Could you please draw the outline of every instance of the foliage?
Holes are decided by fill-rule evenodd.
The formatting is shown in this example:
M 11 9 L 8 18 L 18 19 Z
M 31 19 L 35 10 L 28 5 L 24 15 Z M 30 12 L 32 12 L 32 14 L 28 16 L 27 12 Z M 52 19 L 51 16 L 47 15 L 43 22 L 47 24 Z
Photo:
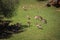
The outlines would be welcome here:
M 12 16 L 12 12 L 14 11 L 16 6 L 19 2 L 19 0 L 0 0 L 0 14 L 2 14 L 6 17 L 9 16 L 7 17 Z

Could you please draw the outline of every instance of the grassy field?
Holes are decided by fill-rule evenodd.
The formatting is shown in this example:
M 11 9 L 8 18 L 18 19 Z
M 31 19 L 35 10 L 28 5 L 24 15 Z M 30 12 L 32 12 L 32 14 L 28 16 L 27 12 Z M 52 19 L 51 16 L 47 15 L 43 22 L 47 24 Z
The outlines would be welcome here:
M 60 9 L 60 8 L 51 7 L 47 7 L 45 6 L 46 2 L 37 2 L 33 0 L 28 0 L 30 1 L 26 0 L 25 1 L 21 0 L 19 5 L 17 9 L 16 9 L 14 13 L 16 13 L 15 16 L 14 16 L 11 18 L 9 18 L 13 20 L 13 23 L 15 23 L 19 22 L 23 24 L 26 24 L 27 20 L 26 16 L 29 15 L 30 15 L 31 19 L 31 26 L 27 28 L 26 29 L 24 32 L 16 34 L 13 34 L 13 36 L 11 38 L 7 39 L 4 40 L 60 40 L 60 11 L 55 11 L 59 9 Z M 39 15 L 46 19 L 47 20 L 47 24 L 45 24 L 40 21 L 37 22 L 40 22 L 41 26 L 42 24 L 43 30 L 37 28 L 35 24 L 36 22 L 36 20 L 34 18 L 35 15 Z M 27 11 L 24 11 L 23 6 L 27 6 Z

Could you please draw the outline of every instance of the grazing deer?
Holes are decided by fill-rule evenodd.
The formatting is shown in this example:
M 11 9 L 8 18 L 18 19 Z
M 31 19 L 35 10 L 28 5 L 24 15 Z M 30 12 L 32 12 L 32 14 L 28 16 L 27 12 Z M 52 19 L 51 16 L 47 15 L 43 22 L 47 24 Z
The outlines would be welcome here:
M 39 15 L 39 19 L 42 20 L 44 18 L 40 16 Z
M 42 26 L 38 23 L 35 25 L 40 29 L 42 29 Z
M 42 29 L 42 26 L 40 24 L 36 24 L 36 26 L 40 29 Z
M 39 16 L 36 16 L 33 18 L 38 19 L 39 19 Z
M 35 16 L 35 20 L 36 19 L 42 20 L 43 18 L 40 16 Z
M 42 22 L 46 24 L 47 24 L 47 20 L 46 19 L 42 19 Z

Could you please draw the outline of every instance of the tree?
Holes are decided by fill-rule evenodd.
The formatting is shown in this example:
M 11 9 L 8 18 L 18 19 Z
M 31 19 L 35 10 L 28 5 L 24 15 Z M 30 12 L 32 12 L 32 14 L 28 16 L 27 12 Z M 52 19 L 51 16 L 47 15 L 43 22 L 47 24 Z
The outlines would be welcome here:
M 0 14 L 3 14 L 6 18 L 8 15 L 8 17 L 12 16 L 12 12 L 14 11 L 16 6 L 19 2 L 19 0 L 0 0 Z
M 52 5 L 58 8 L 59 6 L 60 8 L 60 0 L 49 0 L 47 7 L 48 6 Z

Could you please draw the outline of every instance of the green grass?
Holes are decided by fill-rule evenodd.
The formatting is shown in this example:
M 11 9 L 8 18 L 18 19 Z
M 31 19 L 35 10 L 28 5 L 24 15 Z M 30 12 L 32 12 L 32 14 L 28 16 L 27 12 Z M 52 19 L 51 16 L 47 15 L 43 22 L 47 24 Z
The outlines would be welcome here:
M 45 2 L 38 3 L 38 2 L 30 0 L 31 1 L 25 0 L 26 1 L 21 0 L 20 3 L 19 7 L 16 9 L 14 13 L 16 13 L 16 15 L 11 18 L 13 21 L 13 23 L 21 22 L 22 24 L 26 24 L 27 20 L 26 15 L 30 15 L 31 17 L 31 22 L 32 22 L 30 27 L 26 28 L 26 31 L 22 32 L 23 33 L 13 34 L 14 35 L 10 38 L 5 40 L 60 40 L 60 12 L 56 11 L 58 9 L 54 7 L 48 7 L 44 6 L 45 4 Z M 38 29 L 35 25 L 36 21 L 34 18 L 35 15 L 39 15 L 46 19 L 48 23 L 47 24 L 43 24 L 41 21 L 37 21 L 40 22 L 41 26 L 42 24 L 43 30 Z M 27 9 L 29 10 L 25 11 L 24 10 L 22 7 L 25 6 L 25 4 L 28 8 Z M 23 3 L 22 4 L 22 2 L 23 2 Z M 32 5 L 32 6 L 31 7 L 31 5 Z M 41 5 L 42 5 L 42 6 L 41 7 Z

